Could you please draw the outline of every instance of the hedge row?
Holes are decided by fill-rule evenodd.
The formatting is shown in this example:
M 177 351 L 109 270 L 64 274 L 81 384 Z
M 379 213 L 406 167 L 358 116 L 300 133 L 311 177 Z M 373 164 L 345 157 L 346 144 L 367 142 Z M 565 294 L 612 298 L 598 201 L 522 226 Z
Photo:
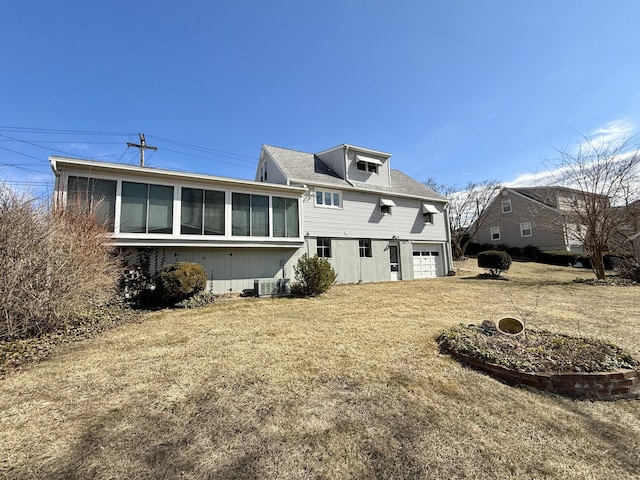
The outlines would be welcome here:
M 575 253 L 567 251 L 542 251 L 533 245 L 529 245 L 524 247 L 511 247 L 504 245 L 484 244 L 470 243 L 465 251 L 469 255 L 476 255 L 483 251 L 494 250 L 507 252 L 512 258 L 531 260 L 541 263 L 563 266 L 572 265 L 580 265 L 585 268 L 591 268 L 591 260 L 587 255 Z M 615 261 L 621 257 L 621 255 L 609 254 L 604 256 L 604 264 L 606 269 L 613 269 Z

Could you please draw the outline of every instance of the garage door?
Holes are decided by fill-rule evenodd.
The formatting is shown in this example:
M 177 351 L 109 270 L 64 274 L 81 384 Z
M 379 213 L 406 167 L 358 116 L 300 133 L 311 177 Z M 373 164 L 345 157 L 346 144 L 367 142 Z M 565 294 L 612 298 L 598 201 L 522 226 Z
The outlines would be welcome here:
M 426 245 L 414 245 L 413 255 L 414 275 L 414 279 L 427 278 L 433 278 L 438 276 L 442 276 L 442 264 L 439 247 L 435 245 L 430 246 Z

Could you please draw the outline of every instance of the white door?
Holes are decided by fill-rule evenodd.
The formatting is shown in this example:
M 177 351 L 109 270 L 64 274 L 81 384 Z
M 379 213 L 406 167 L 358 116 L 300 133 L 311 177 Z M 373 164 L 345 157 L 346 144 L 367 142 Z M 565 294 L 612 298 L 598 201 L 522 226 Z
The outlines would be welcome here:
M 396 281 L 401 279 L 399 265 L 398 246 L 394 245 L 389 245 L 390 263 L 390 271 L 391 275 L 390 277 L 392 281 Z
M 414 276 L 415 279 L 426 278 L 433 278 L 438 276 L 442 276 L 442 264 L 439 249 L 437 246 L 425 246 L 415 245 L 413 252 Z

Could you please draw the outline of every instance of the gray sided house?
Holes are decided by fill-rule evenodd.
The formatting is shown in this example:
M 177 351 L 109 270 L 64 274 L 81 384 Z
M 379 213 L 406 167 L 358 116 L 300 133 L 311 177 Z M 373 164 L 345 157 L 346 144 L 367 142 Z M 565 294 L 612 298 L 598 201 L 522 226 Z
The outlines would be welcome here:
M 339 282 L 348 283 L 415 279 L 448 275 L 453 270 L 447 204 L 447 199 L 399 171 L 390 168 L 390 154 L 350 145 L 342 145 L 314 154 L 266 145 L 261 150 L 256 177 L 257 181 L 301 187 L 305 189 L 302 199 L 304 246 L 304 253 L 328 258 L 337 273 Z
M 535 246 L 542 250 L 566 250 L 583 253 L 583 246 L 576 236 L 576 232 L 583 227 L 571 221 L 571 206 L 583 193 L 577 190 L 561 187 L 522 187 L 518 188 L 503 188 L 486 210 L 485 217 L 479 227 L 472 227 L 472 237 L 475 242 L 485 244 L 505 245 L 511 247 Z
M 316 155 L 273 147 L 262 147 L 256 181 L 53 156 L 50 160 L 55 176 L 55 203 L 60 208 L 80 208 L 93 213 L 110 230 L 113 244 L 126 253 L 132 265 L 146 255 L 149 260 L 151 275 L 160 266 L 178 261 L 201 263 L 207 272 L 209 289 L 215 293 L 238 292 L 257 287 L 261 293 L 275 293 L 295 277 L 294 268 L 302 254 L 327 256 L 337 271 L 339 283 L 383 281 L 443 276 L 452 270 L 446 203 L 446 199 L 403 174 L 389 168 L 389 154 L 344 145 Z

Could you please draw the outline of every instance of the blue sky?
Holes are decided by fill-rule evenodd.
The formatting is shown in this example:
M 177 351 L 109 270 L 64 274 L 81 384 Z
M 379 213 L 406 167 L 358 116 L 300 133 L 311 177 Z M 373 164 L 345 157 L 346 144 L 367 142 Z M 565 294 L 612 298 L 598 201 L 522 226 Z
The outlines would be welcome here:
M 608 2 L 586 0 L 546 1 L 432 1 L 205 1 L 38 1 L 4 2 L 0 30 L 3 49 L 0 76 L 0 179 L 17 187 L 29 183 L 38 189 L 52 180 L 47 157 L 54 154 L 136 164 L 138 151 L 125 148 L 142 131 L 159 152 L 146 154 L 149 166 L 252 179 L 262 143 L 315 153 L 345 142 L 393 154 L 392 166 L 422 181 L 432 176 L 441 183 L 463 185 L 472 180 L 495 179 L 506 183 L 545 168 L 541 163 L 558 149 L 579 141 L 579 135 L 598 131 L 635 133 L 640 121 L 640 27 L 640 2 L 629 0 Z

